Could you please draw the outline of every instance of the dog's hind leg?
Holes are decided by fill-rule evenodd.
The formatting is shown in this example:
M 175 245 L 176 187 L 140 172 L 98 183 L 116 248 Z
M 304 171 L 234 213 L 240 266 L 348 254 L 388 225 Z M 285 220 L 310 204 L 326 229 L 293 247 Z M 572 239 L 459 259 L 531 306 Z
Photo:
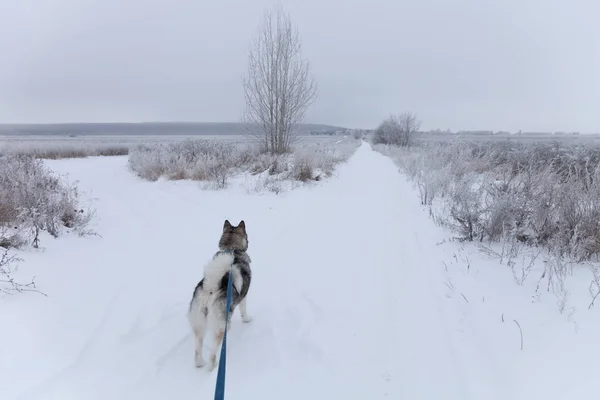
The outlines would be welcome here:
M 218 351 L 221 347 L 224 335 L 224 331 L 222 330 L 218 330 L 215 335 L 213 346 L 211 350 L 210 358 L 209 371 L 213 371 L 217 364 L 217 359 L 216 361 Z
M 204 328 L 194 327 L 195 347 L 195 363 L 196 367 L 200 368 L 204 366 L 204 360 L 202 354 L 202 350 L 204 335 Z
M 195 309 L 191 310 L 190 317 L 190 321 L 192 328 L 194 336 L 195 348 L 195 365 L 199 368 L 204 366 L 204 360 L 202 354 L 202 349 L 204 338 L 205 333 L 207 325 L 206 308 L 202 309 Z
M 246 323 L 251 321 L 253 319 L 247 314 L 246 305 L 246 298 L 245 298 L 243 299 L 242 299 L 239 305 L 241 317 L 242 321 Z
M 213 332 L 215 333 L 213 342 L 210 351 L 208 370 L 211 371 L 217 366 L 217 353 L 220 351 L 225 331 L 225 318 L 226 298 L 220 297 L 215 300 L 210 308 L 207 316 L 208 324 Z M 230 313 L 228 317 L 232 317 Z

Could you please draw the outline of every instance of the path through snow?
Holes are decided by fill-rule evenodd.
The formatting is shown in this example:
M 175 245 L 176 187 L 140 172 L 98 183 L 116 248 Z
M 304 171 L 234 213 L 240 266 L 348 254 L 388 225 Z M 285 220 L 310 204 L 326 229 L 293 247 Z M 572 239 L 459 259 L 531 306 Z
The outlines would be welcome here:
M 20 308 L 8 303 L 6 317 L 15 330 L 0 332 L 1 343 L 16 343 L 0 366 L 0 376 L 10 378 L 0 388 L 2 399 L 212 399 L 216 373 L 193 367 L 193 344 L 186 318 L 188 303 L 203 267 L 215 250 L 224 218 L 247 221 L 254 278 L 249 295 L 248 310 L 254 321 L 243 325 L 237 312 L 229 335 L 226 398 L 321 399 L 442 399 L 495 398 L 492 391 L 467 379 L 473 376 L 486 383 L 493 379 L 480 371 L 467 370 L 455 337 L 453 323 L 444 312 L 440 259 L 428 216 L 418 207 L 413 190 L 400 176 L 391 160 L 377 153 L 365 142 L 347 162 L 339 166 L 337 175 L 313 187 L 305 187 L 280 195 L 248 195 L 237 189 L 218 192 L 200 191 L 194 182 L 142 182 L 126 170 L 126 157 L 54 161 L 50 167 L 80 181 L 80 187 L 97 198 L 99 238 L 65 238 L 47 243 L 46 254 L 28 254 L 27 266 L 39 271 L 38 280 L 50 297 L 20 299 Z

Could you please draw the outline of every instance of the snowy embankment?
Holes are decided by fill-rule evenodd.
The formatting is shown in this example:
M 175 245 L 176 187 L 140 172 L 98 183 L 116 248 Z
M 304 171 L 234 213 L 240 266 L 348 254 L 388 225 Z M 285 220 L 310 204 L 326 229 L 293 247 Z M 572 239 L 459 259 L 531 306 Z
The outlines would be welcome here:
M 333 177 L 283 194 L 250 195 L 242 183 L 221 191 L 199 191 L 198 183 L 187 181 L 143 181 L 127 171 L 127 157 L 78 159 L 47 162 L 51 168 L 76 180 L 97 208 L 96 230 L 102 237 L 47 239 L 44 252 L 29 253 L 19 273 L 37 275 L 36 283 L 49 297 L 24 294 L 0 299 L 0 370 L 2 399 L 162 399 L 176 395 L 178 399 L 212 398 L 216 373 L 194 368 L 192 336 L 185 315 L 194 286 L 202 275 L 202 267 L 215 251 L 223 220 L 246 221 L 253 275 L 247 306 L 253 322 L 242 324 L 236 312 L 229 335 L 226 398 L 465 399 L 571 399 L 587 392 L 598 329 L 592 318 L 577 320 L 579 331 L 543 299 L 532 303 L 530 293 L 512 283 L 512 276 L 488 258 L 452 243 L 442 243 L 450 234 L 434 225 L 420 206 L 412 185 L 402 178 L 393 162 L 364 143 L 346 163 L 339 164 Z

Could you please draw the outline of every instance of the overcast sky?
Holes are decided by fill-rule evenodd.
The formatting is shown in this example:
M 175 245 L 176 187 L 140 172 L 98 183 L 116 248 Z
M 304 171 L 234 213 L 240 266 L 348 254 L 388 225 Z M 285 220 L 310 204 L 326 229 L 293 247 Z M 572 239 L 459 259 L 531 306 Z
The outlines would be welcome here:
M 301 32 L 305 54 L 318 81 L 320 95 L 307 114 L 307 122 L 371 128 L 391 113 L 410 111 L 417 113 L 425 128 L 600 132 L 600 0 L 283 0 L 282 4 Z M 168 121 L 239 121 L 244 106 L 241 79 L 246 71 L 248 45 L 264 11 L 273 0 L 0 0 L 0 122 L 113 122 Z

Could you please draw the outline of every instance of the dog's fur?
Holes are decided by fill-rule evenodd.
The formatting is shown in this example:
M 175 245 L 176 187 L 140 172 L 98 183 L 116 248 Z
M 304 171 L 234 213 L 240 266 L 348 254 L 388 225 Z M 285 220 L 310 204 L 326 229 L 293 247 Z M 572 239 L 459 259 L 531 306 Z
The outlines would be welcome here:
M 223 225 L 223 230 L 219 243 L 219 250 L 204 268 L 204 277 L 195 288 L 189 309 L 188 316 L 195 338 L 195 362 L 197 367 L 203 367 L 202 346 L 206 330 L 210 326 L 215 332 L 215 340 L 211 349 L 209 370 L 213 370 L 216 365 L 216 354 L 221 344 L 225 329 L 226 307 L 226 298 L 230 268 L 232 268 L 232 295 L 229 313 L 229 319 L 239 304 L 242 321 L 247 323 L 251 320 L 246 311 L 246 298 L 251 280 L 250 258 L 247 253 L 248 245 L 248 238 L 244 221 L 240 222 L 237 227 L 233 227 L 227 219 Z

